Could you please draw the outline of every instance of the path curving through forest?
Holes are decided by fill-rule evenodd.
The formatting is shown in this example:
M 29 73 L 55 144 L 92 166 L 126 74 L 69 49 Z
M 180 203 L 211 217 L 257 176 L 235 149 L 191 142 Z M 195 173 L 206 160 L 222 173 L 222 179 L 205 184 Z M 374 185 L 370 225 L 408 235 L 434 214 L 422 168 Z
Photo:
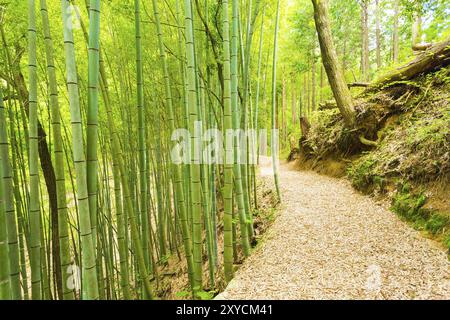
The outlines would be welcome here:
M 282 192 L 283 202 L 276 220 L 266 236 L 264 241 L 241 266 L 225 291 L 215 298 L 224 300 L 239 299 L 450 299 L 450 265 L 446 251 L 435 242 L 425 238 L 381 204 L 353 190 L 348 181 L 326 177 L 309 171 L 295 171 L 285 164 L 280 167 L 280 185 Z M 260 171 L 263 179 L 270 179 L 271 164 L 265 159 Z

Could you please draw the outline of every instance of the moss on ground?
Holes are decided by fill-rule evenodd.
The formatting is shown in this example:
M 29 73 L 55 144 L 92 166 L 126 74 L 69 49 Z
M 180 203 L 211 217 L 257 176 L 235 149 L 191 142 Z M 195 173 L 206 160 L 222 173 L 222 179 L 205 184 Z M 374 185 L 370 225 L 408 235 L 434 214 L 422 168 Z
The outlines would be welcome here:
M 433 236 L 443 241 L 450 253 L 450 214 L 430 209 L 424 207 L 428 199 L 426 195 L 422 192 L 417 194 L 412 192 L 408 184 L 406 184 L 393 196 L 391 210 L 393 211 L 406 220 L 412 222 L 414 226 L 417 230 L 424 230 L 428 232 Z

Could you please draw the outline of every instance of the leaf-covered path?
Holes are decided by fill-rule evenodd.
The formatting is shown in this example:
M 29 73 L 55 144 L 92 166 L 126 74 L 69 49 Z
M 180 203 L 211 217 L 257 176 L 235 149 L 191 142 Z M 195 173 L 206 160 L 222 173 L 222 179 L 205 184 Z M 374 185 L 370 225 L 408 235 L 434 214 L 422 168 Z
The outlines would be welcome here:
M 445 250 L 439 247 L 434 241 L 426 239 L 382 205 L 377 203 L 369 197 L 358 194 L 346 181 L 322 176 L 312 172 L 290 170 L 286 164 L 280 167 L 280 180 L 283 202 L 275 222 L 266 236 L 264 243 L 253 252 L 236 273 L 235 278 L 217 299 L 450 299 L 450 265 Z M 263 177 L 270 179 L 270 167 L 268 163 L 261 168 Z

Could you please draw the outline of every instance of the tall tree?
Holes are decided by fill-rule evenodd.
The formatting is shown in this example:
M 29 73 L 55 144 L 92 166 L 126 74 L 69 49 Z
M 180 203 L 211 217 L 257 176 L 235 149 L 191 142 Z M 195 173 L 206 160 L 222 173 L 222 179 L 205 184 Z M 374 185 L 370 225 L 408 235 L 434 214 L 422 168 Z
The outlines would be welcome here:
M 370 72 L 369 53 L 369 19 L 368 12 L 369 0 L 360 0 L 361 12 L 361 52 L 361 70 L 363 81 L 369 81 Z
M 413 48 L 418 44 L 421 42 L 422 34 L 422 17 L 423 5 L 421 0 L 415 2 L 415 9 L 413 15 L 412 34 L 411 32 L 412 38 L 412 46 Z
M 393 61 L 394 63 L 398 63 L 399 53 L 399 14 L 400 8 L 399 1 L 401 0 L 394 0 L 394 15 L 393 32 L 392 53 Z
M 352 97 L 339 64 L 332 37 L 329 19 L 328 6 L 327 0 L 312 0 L 314 8 L 314 18 L 322 55 L 322 61 L 328 77 L 329 83 L 332 89 L 338 107 L 344 119 L 345 123 L 348 127 L 353 127 L 355 120 L 355 115 Z
M 316 110 L 316 56 L 315 54 L 316 46 L 315 43 L 312 52 L 311 74 L 311 89 L 312 87 L 311 93 L 312 97 L 311 101 L 312 105 L 312 109 L 313 111 Z
M 379 2 L 379 0 L 375 0 L 375 6 L 376 6 L 375 10 L 375 14 L 376 34 L 376 57 L 377 69 L 381 68 L 382 63 L 381 56 L 381 33 L 380 20 L 381 10 Z

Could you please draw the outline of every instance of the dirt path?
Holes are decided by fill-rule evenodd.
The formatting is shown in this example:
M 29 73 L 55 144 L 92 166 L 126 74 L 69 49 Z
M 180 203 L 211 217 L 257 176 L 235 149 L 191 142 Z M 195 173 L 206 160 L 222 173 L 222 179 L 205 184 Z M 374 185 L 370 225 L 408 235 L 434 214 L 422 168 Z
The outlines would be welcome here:
M 450 299 L 450 265 L 446 252 L 433 241 L 426 239 L 391 212 L 370 198 L 359 194 L 351 188 L 347 181 L 325 177 L 312 172 L 303 172 L 291 170 L 285 164 L 280 167 L 280 184 L 283 202 L 276 221 L 269 232 L 264 243 L 253 252 L 236 273 L 236 277 L 217 299 Z M 261 169 L 262 175 L 269 179 L 270 169 L 267 162 Z

